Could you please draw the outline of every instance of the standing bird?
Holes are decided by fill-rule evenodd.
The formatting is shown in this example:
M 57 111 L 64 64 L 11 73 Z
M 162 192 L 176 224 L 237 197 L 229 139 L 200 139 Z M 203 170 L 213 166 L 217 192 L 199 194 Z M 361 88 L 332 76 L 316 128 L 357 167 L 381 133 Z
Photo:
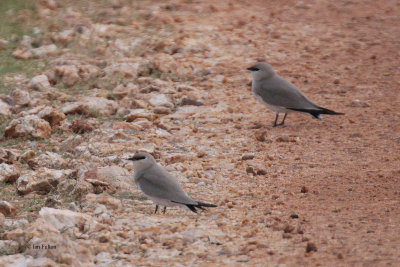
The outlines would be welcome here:
M 252 85 L 252 90 L 256 97 L 271 110 L 275 111 L 276 115 L 273 127 L 284 125 L 284 122 L 288 113 L 293 111 L 307 113 L 318 119 L 323 119 L 319 114 L 338 115 L 344 115 L 344 113 L 340 113 L 318 106 L 306 97 L 297 87 L 280 76 L 274 71 L 270 65 L 264 62 L 260 62 L 246 69 L 250 70 L 253 78 Z M 284 117 L 281 123 L 277 124 L 279 115 L 279 113 L 285 113 Z
M 127 160 L 133 161 L 134 169 L 134 180 L 139 189 L 156 204 L 155 213 L 157 212 L 159 205 L 163 205 L 164 207 L 163 213 L 165 213 L 167 207 L 176 206 L 187 208 L 196 213 L 197 213 L 196 207 L 197 208 L 204 210 L 204 207 L 218 207 L 215 205 L 192 200 L 183 190 L 180 185 L 172 175 L 167 172 L 167 170 L 156 162 L 151 154 L 143 152 L 139 152 Z

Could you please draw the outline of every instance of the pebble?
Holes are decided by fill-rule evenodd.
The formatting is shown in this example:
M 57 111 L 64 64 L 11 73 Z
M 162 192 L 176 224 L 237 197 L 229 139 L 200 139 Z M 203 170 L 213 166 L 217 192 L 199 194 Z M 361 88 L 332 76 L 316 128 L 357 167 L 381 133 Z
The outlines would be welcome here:
M 6 216 L 14 216 L 16 214 L 17 210 L 12 204 L 6 201 L 1 201 L 0 204 L 0 213 L 1 213 Z
M 254 158 L 256 156 L 253 154 L 244 154 L 241 159 L 244 160 L 250 160 Z
M 316 245 L 312 242 L 308 242 L 306 246 L 306 252 L 308 253 L 313 251 L 314 252 L 318 251 L 317 250 L 317 249 Z

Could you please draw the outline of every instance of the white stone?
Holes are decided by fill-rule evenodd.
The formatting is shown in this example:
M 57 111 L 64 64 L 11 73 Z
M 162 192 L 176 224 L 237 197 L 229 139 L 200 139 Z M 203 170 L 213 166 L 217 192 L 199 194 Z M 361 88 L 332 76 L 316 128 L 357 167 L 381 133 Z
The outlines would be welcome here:
M 36 57 L 40 57 L 40 58 L 49 56 L 56 55 L 58 51 L 58 49 L 56 45 L 52 44 L 48 45 L 47 45 L 32 49 L 31 48 L 32 54 Z
M 63 107 L 62 110 L 63 113 L 68 114 L 80 113 L 89 114 L 96 113 L 100 115 L 111 115 L 115 114 L 118 108 L 118 104 L 114 101 L 101 97 L 93 97 L 87 96 L 89 97 L 83 97 L 80 101 L 68 104 Z
M 20 137 L 27 136 L 31 136 L 37 138 L 46 138 L 50 137 L 51 133 L 51 128 L 49 123 L 35 115 L 30 115 L 12 120 L 5 130 L 4 135 L 5 137 L 10 138 Z
M 32 192 L 36 192 L 44 194 L 48 193 L 51 189 L 56 187 L 61 181 L 66 179 L 73 171 L 71 170 L 56 170 L 45 168 L 44 167 L 35 171 L 24 174 L 19 177 L 16 182 L 17 188 L 18 193 L 23 194 L 27 194 Z
M 29 83 L 29 87 L 35 90 L 42 90 L 46 88 L 50 87 L 50 84 L 47 76 L 43 74 L 42 75 L 38 75 L 32 78 Z
M 12 108 L 6 103 L 0 99 L 0 115 L 4 116 L 9 117 L 11 116 L 11 112 L 10 108 Z
M 60 230 L 67 227 L 75 227 L 82 228 L 91 218 L 91 216 L 87 214 L 75 212 L 70 210 L 65 210 L 43 207 L 39 212 L 40 217 L 44 219 L 44 220 L 52 225 L 57 229 Z
M 31 99 L 30 95 L 27 91 L 16 88 L 11 92 L 10 96 L 15 103 L 15 104 L 20 105 L 27 105 L 30 103 Z
M 0 182 L 15 182 L 20 175 L 20 170 L 14 165 L 10 165 L 5 163 L 1 163 L 0 166 Z
M 169 108 L 173 108 L 174 106 L 171 100 L 164 94 L 152 94 L 149 99 L 149 104 L 150 104 L 155 107 L 160 106 L 166 107 Z

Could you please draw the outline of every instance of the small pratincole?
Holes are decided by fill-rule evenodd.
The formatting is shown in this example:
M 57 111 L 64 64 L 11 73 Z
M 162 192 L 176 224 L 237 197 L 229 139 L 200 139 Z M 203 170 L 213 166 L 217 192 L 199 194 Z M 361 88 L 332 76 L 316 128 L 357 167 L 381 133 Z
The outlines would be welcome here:
M 252 85 L 252 91 L 261 102 L 276 113 L 275 121 L 273 127 L 283 125 L 288 113 L 293 111 L 298 112 L 307 113 L 318 119 L 323 119 L 320 114 L 337 115 L 344 115 L 344 113 L 339 113 L 319 106 L 307 98 L 297 87 L 280 76 L 274 71 L 270 65 L 264 62 L 260 62 L 246 69 L 250 70 L 253 78 Z M 281 123 L 277 124 L 279 115 L 279 113 L 285 113 L 284 117 Z
M 183 190 L 175 178 L 167 172 L 167 170 L 156 162 L 151 154 L 143 152 L 139 152 L 127 160 L 133 161 L 134 171 L 134 180 L 139 189 L 150 199 L 156 204 L 155 213 L 157 213 L 159 205 L 165 206 L 164 207 L 163 213 L 165 213 L 167 207 L 176 206 L 187 208 L 196 213 L 197 213 L 196 207 L 204 211 L 204 207 L 218 207 L 215 205 L 196 201 L 189 197 Z

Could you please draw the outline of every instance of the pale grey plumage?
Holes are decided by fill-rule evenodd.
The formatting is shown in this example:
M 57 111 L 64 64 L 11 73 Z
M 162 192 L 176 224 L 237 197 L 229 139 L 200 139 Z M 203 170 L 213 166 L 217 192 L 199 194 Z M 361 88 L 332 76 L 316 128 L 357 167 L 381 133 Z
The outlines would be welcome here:
M 268 79 L 266 80 L 255 80 L 253 86 L 254 93 L 262 98 L 262 100 L 271 105 L 285 108 L 290 107 L 290 108 L 307 109 L 315 109 L 319 107 L 310 100 L 296 87 L 292 84 L 276 74 Z
M 186 207 L 196 213 L 196 208 L 204 209 L 201 207 L 215 207 L 215 205 L 195 201 L 188 196 L 174 177 L 168 173 L 166 169 L 157 163 L 153 157 L 149 154 L 144 152 L 136 153 L 132 158 L 128 159 L 133 161 L 135 173 L 134 174 L 134 180 L 139 189 L 156 204 L 156 212 L 158 208 L 158 205 L 162 205 L 166 207 L 173 206 L 177 206 Z
M 247 69 L 250 70 L 253 77 L 252 88 L 253 92 L 265 105 L 276 113 L 276 117 L 274 125 L 275 127 L 278 117 L 279 113 L 285 113 L 285 116 L 283 120 L 279 125 L 283 124 L 287 114 L 294 111 L 308 113 L 317 118 L 321 119 L 320 114 L 341 115 L 344 113 L 339 113 L 320 107 L 309 99 L 295 86 L 277 74 L 270 65 L 264 62 L 260 62 Z

